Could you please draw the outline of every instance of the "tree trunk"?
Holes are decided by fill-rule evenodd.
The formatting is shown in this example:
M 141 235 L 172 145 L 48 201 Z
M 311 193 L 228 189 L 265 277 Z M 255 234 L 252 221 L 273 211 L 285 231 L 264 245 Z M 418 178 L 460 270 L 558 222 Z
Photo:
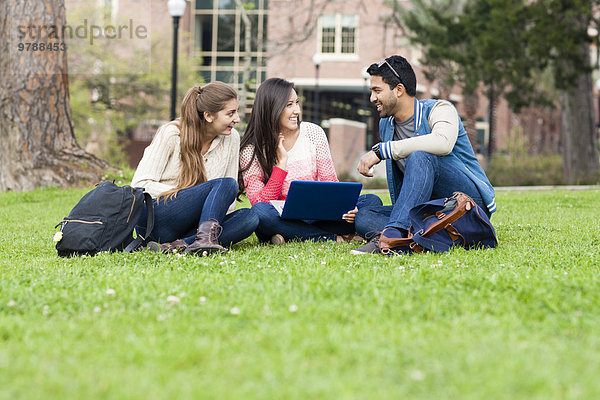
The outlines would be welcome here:
M 0 3 L 0 20 L 1 24 L 0 49 L 0 192 L 29 190 L 43 186 L 62 186 L 80 184 L 98 181 L 109 166 L 103 161 L 85 152 L 77 145 L 73 132 L 69 99 L 66 50 L 63 46 L 62 28 L 65 24 L 65 14 L 64 1 L 42 0 L 38 1 L 13 0 Z M 45 50 L 41 49 L 40 43 L 44 44 Z
M 479 145 L 477 137 L 476 120 L 476 116 L 479 103 L 479 95 L 477 91 L 469 94 L 463 94 L 463 103 L 464 115 L 465 119 L 463 123 L 464 126 L 474 151 L 477 153 L 479 149 Z
M 561 108 L 561 127 L 562 137 L 563 167 L 567 184 L 598 183 L 600 168 L 598 145 L 598 132 L 595 123 L 595 111 L 593 95 L 593 86 L 591 72 L 586 72 L 578 76 L 570 90 L 562 92 L 560 96 Z M 589 65 L 589 50 L 586 42 L 580 50 L 584 53 Z
M 496 134 L 496 125 L 497 103 L 497 95 L 494 86 L 493 80 L 489 85 L 488 94 L 488 123 L 489 128 L 486 158 L 486 167 L 489 167 L 491 162 L 492 156 L 495 150 Z

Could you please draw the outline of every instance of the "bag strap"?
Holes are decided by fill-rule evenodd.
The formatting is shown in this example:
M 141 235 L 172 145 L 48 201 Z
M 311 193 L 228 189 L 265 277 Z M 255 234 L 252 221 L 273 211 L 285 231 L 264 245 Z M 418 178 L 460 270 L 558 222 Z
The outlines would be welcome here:
M 132 241 L 124 250 L 124 252 L 132 252 L 138 249 L 142 244 L 151 234 L 153 230 L 154 226 L 154 211 L 152 199 L 151 194 L 144 192 L 144 199 L 146 206 L 147 213 L 146 234 L 145 238 L 138 234 L 137 233 L 137 238 Z
M 406 247 L 413 251 L 419 253 L 423 253 L 424 249 L 420 244 L 414 241 L 414 237 L 412 233 L 412 226 L 409 230 L 406 238 L 394 238 L 389 240 L 384 243 L 380 243 L 380 251 L 384 254 L 389 254 L 392 248 L 399 247 Z
M 439 220 L 433 223 L 423 232 L 416 232 L 422 237 L 427 237 L 445 228 L 463 216 L 468 211 L 476 207 L 474 201 L 467 195 L 461 192 L 455 192 L 451 199 L 456 199 L 456 206 L 453 211 L 448 214 L 444 213 L 439 214 L 438 218 L 441 217 Z
M 153 231 L 154 225 L 154 211 L 152 198 L 150 194 L 145 192 L 144 193 L 144 199 L 146 204 L 147 214 L 147 219 L 146 238 L 150 237 Z
M 425 231 L 421 230 L 413 234 L 413 240 L 420 245 L 429 249 L 441 252 L 445 252 L 449 250 L 451 246 L 443 242 L 430 238 L 431 235 L 445 228 L 453 241 L 456 236 L 463 238 L 460 234 L 451 224 L 460 218 L 476 206 L 473 200 L 467 195 L 461 192 L 455 192 L 453 196 L 447 200 L 448 205 L 454 204 L 454 209 L 448 213 L 450 207 L 445 207 L 442 210 L 435 213 L 438 220 L 430 225 Z
M 437 251 L 444 252 L 449 250 L 452 245 L 453 244 L 449 245 L 444 242 L 440 241 L 427 237 L 423 234 L 416 233 L 418 234 L 413 235 L 413 240 L 420 245 L 432 250 Z M 465 247 L 465 239 L 455 227 L 449 224 L 444 227 L 446 230 L 450 238 L 454 242 L 459 239 L 463 242 L 460 243 L 461 246 Z

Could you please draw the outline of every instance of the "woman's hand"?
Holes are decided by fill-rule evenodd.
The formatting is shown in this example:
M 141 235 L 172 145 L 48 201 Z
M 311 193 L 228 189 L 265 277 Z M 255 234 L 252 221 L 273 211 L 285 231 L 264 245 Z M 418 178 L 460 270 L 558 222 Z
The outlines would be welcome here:
M 288 156 L 287 152 L 283 144 L 284 139 L 284 135 L 281 133 L 279 133 L 278 144 L 278 146 L 276 150 L 276 153 L 278 161 L 276 165 L 278 167 L 284 170 L 286 169 Z
M 356 206 L 354 209 L 347 212 L 348 213 L 343 214 L 342 219 L 351 224 L 355 222 L 355 217 L 358 210 Z

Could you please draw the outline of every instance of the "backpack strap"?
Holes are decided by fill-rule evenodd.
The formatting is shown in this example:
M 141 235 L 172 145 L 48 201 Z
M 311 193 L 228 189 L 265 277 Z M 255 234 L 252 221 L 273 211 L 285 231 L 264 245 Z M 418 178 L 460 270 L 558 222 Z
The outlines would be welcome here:
M 147 213 L 146 234 L 145 238 L 138 234 L 136 239 L 133 240 L 124 250 L 124 252 L 132 252 L 138 249 L 146 239 L 146 238 L 150 237 L 154 227 L 154 211 L 152 199 L 151 194 L 144 192 L 144 199 L 146 206 Z

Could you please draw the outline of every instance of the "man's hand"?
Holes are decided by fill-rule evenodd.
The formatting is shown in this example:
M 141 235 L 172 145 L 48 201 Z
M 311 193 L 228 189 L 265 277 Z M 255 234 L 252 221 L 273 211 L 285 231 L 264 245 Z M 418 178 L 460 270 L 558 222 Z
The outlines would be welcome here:
M 355 222 L 355 217 L 358 210 L 356 207 L 354 209 L 349 211 L 342 216 L 342 219 L 351 224 Z
M 372 150 L 362 156 L 358 164 L 357 168 L 358 172 L 367 177 L 372 177 L 373 175 L 370 169 L 381 161 Z

